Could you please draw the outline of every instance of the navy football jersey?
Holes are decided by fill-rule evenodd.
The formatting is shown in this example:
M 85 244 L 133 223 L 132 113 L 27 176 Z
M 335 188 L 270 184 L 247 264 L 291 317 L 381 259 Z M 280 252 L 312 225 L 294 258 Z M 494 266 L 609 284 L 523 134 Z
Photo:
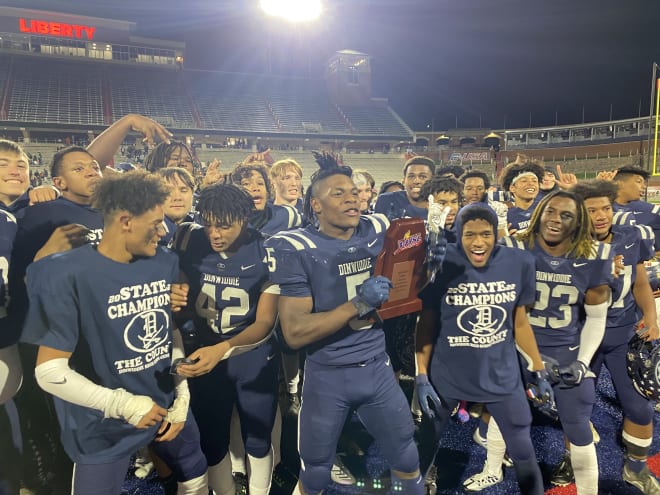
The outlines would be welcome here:
M 7 316 L 7 309 L 9 301 L 8 280 L 8 274 L 12 248 L 17 229 L 17 225 L 16 220 L 12 214 L 6 211 L 0 210 L 0 323 L 2 323 L 3 330 L 7 330 L 3 322 Z M 5 342 L 5 331 L 0 333 L 0 349 L 13 342 Z
M 623 210 L 619 210 L 614 212 L 612 220 L 612 225 L 624 225 L 633 226 L 637 224 L 637 223 L 632 212 L 628 212 Z
M 302 224 L 302 216 L 298 210 L 294 207 L 289 205 L 276 205 L 267 203 L 266 207 L 269 211 L 269 217 L 266 222 L 259 230 L 265 237 L 269 237 L 279 232 L 294 229 L 300 227 Z
M 655 250 L 660 252 L 660 205 L 656 205 L 643 201 L 632 201 L 624 205 L 614 203 L 614 207 L 615 211 L 619 211 L 630 212 L 634 219 L 634 223 L 638 225 L 645 225 L 651 227 L 655 236 Z
M 654 234 L 650 227 L 642 225 L 632 226 L 612 225 L 612 234 L 611 244 L 614 256 L 623 254 L 624 271 L 616 278 L 612 278 L 611 284 L 612 292 L 612 302 L 608 310 L 607 321 L 607 327 L 617 327 L 635 324 L 638 319 L 636 311 L 637 307 L 632 292 L 636 277 L 636 269 L 638 264 L 653 258 L 655 254 L 654 241 Z
M 429 211 L 425 208 L 420 208 L 412 205 L 408 199 L 406 191 L 394 191 L 379 195 L 374 206 L 374 212 L 384 214 L 390 220 L 407 217 L 416 218 L 422 218 L 426 219 Z
M 175 237 L 173 247 L 179 257 L 180 269 L 185 275 L 190 286 L 188 300 L 190 305 L 194 304 L 194 324 L 201 343 L 205 345 L 212 345 L 235 336 L 255 321 L 258 301 L 261 294 L 269 285 L 269 276 L 268 265 L 261 235 L 253 229 L 248 229 L 248 240 L 238 251 L 229 257 L 224 253 L 216 253 L 211 247 L 203 227 L 197 224 L 186 223 L 180 226 Z
M 535 208 L 537 203 L 535 201 L 529 208 L 525 210 L 515 206 L 509 207 L 507 214 L 507 223 L 510 224 L 510 229 L 516 229 L 518 233 L 522 233 L 528 228 L 531 216 Z
M 431 362 L 431 375 L 440 395 L 451 398 L 483 402 L 493 401 L 511 393 L 521 385 L 519 364 L 514 338 L 515 307 L 531 305 L 534 301 L 535 276 L 534 259 L 531 253 L 519 251 L 502 246 L 495 247 L 486 267 L 474 268 L 458 245 L 449 244 L 442 272 L 434 283 L 426 287 L 421 294 L 424 309 L 431 309 L 438 312 L 437 332 Z
M 113 389 L 122 388 L 134 394 L 149 396 L 163 408 L 171 407 L 174 396 L 174 381 L 168 370 L 171 364 L 172 321 L 170 309 L 170 286 L 179 277 L 177 256 L 160 246 L 154 257 L 138 258 L 129 264 L 116 262 L 98 253 L 95 247 L 86 245 L 72 250 L 47 257 L 32 264 L 27 271 L 27 281 L 30 304 L 22 341 L 73 353 L 70 359 L 71 367 L 97 384 Z M 64 448 L 73 461 L 94 464 L 113 462 L 130 455 L 153 440 L 158 428 L 138 429 L 123 420 L 105 419 L 102 412 L 70 403 L 54 397 Z
M 582 317 L 585 293 L 590 288 L 611 283 L 613 258 L 610 245 L 594 241 L 592 247 L 592 252 L 588 258 L 579 258 L 555 257 L 548 254 L 537 244 L 530 250 L 534 256 L 536 267 L 536 300 L 529 314 L 529 319 L 535 334 L 539 347 L 569 346 L 578 344 L 583 317 Z M 508 246 L 525 249 L 523 242 L 505 236 L 503 243 Z
M 312 297 L 314 313 L 329 311 L 355 297 L 357 287 L 373 275 L 376 258 L 383 248 L 385 232 L 389 226 L 389 220 L 379 213 L 362 217 L 351 239 L 343 240 L 327 236 L 312 226 L 280 233 L 267 240 L 265 245 L 269 255 L 272 281 L 280 286 L 281 295 L 289 297 Z M 367 320 L 353 319 L 348 325 L 326 338 L 309 345 L 307 349 L 307 358 L 320 364 L 329 365 L 343 365 L 359 363 L 385 352 L 384 334 L 379 330 L 370 329 L 373 324 Z

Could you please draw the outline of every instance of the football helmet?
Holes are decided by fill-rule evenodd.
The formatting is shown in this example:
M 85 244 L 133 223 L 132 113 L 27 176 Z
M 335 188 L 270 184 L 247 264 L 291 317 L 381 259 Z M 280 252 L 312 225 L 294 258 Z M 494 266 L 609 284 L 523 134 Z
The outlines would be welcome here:
M 644 340 L 637 335 L 634 335 L 629 342 L 627 356 L 627 370 L 630 377 L 637 392 L 647 399 L 656 401 L 660 400 L 660 341 L 654 341 L 648 342 Z

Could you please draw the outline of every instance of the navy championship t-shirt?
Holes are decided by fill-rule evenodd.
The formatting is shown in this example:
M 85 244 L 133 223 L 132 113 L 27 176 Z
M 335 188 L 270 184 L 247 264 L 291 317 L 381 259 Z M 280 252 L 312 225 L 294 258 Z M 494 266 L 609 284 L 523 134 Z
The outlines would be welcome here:
M 356 294 L 357 287 L 373 275 L 376 258 L 383 248 L 385 233 L 390 224 L 385 216 L 378 214 L 361 217 L 353 235 L 348 241 L 327 236 L 312 226 L 280 233 L 267 240 L 265 245 L 270 259 L 271 280 L 280 286 L 280 295 L 288 297 L 311 297 L 313 301 L 313 313 L 329 311 L 353 298 Z M 347 365 L 360 363 L 385 352 L 384 333 L 379 329 L 373 329 L 370 320 L 352 319 L 349 324 L 332 335 L 307 346 L 307 359 L 322 365 Z
M 499 400 L 521 386 L 520 367 L 514 340 L 514 316 L 516 307 L 529 305 L 534 302 L 534 260 L 532 255 L 501 246 L 495 246 L 487 265 L 481 268 L 475 268 L 456 244 L 449 244 L 442 270 L 434 283 L 426 287 L 420 295 L 424 309 L 436 310 L 438 317 L 436 336 L 430 370 L 432 380 L 440 395 L 448 398 L 468 400 L 485 403 Z
M 93 246 L 86 245 L 76 249 L 47 257 L 32 264 L 27 271 L 27 282 L 30 304 L 22 341 L 71 353 L 70 366 L 94 382 L 110 389 L 123 388 L 132 394 L 149 396 L 161 407 L 170 408 L 174 397 L 174 381 L 168 370 L 171 364 L 172 320 L 170 309 L 170 286 L 178 277 L 178 261 L 176 255 L 161 246 L 154 257 L 140 258 L 130 263 L 119 263 L 99 254 Z M 139 430 L 123 420 L 104 418 L 102 412 L 70 403 L 54 397 L 64 448 L 73 461 L 88 464 L 113 462 L 130 455 L 153 440 L 159 425 Z

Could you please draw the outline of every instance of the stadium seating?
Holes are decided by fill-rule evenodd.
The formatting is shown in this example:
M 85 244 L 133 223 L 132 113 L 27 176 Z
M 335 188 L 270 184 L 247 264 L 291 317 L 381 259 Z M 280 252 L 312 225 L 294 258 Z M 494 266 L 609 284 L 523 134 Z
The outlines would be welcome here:
M 70 63 L 39 58 L 15 57 L 13 61 L 13 76 L 8 111 L 8 119 L 25 122 L 41 122 L 69 124 L 104 125 L 101 92 L 101 72 L 99 64 L 87 63 Z

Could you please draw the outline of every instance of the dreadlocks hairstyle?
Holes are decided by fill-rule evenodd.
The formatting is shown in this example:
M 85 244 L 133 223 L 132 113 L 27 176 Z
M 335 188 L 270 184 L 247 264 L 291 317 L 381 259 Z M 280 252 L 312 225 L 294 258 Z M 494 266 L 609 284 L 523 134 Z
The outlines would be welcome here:
M 325 151 L 321 152 L 315 151 L 311 152 L 320 168 L 311 175 L 309 187 L 306 189 L 303 206 L 303 213 L 307 220 L 314 223 L 314 213 L 311 206 L 311 199 L 318 191 L 317 186 L 318 182 L 328 177 L 335 175 L 345 175 L 350 178 L 352 177 L 352 169 L 340 163 L 339 156 Z
M 209 224 L 218 223 L 222 225 L 229 225 L 237 221 L 248 222 L 253 210 L 254 204 L 252 199 L 247 192 L 233 184 L 217 184 L 206 187 L 202 190 L 197 205 L 197 211 L 204 223 Z
M 183 154 L 183 152 L 188 153 L 194 164 L 194 156 L 191 150 L 184 142 L 176 140 L 170 140 L 170 144 L 163 142 L 159 143 L 155 148 L 148 153 L 144 160 L 144 166 L 148 171 L 153 172 L 165 167 L 170 157 L 175 150 L 180 149 Z
M 142 215 L 155 207 L 164 203 L 170 192 L 160 177 L 142 170 L 137 170 L 126 173 L 108 175 L 100 180 L 93 194 L 92 201 L 92 206 L 101 212 L 105 223 L 118 211 L 122 210 L 136 216 Z
M 584 203 L 581 198 L 572 192 L 566 191 L 557 191 L 549 194 L 542 199 L 536 207 L 531 217 L 529 227 L 521 234 L 514 236 L 519 240 L 527 244 L 528 248 L 532 248 L 536 243 L 540 228 L 540 220 L 549 202 L 553 199 L 559 197 L 567 198 L 572 200 L 576 203 L 577 217 L 577 227 L 573 235 L 566 257 L 575 258 L 584 258 L 588 257 L 594 253 L 594 242 L 592 238 L 592 232 L 591 221 Z
M 616 184 L 607 180 L 595 179 L 593 180 L 588 180 L 582 181 L 572 187 L 571 191 L 583 201 L 588 199 L 595 198 L 607 197 L 611 203 L 614 203 L 616 199 L 618 188 Z

